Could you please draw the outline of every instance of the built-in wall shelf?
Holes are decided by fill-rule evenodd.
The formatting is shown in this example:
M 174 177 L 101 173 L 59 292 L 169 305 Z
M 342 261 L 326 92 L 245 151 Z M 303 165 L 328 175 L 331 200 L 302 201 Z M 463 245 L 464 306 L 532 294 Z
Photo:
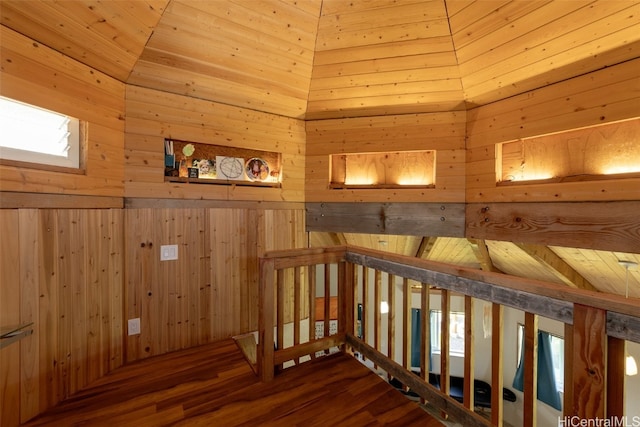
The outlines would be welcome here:
M 165 138 L 165 182 L 200 184 L 234 185 L 279 188 L 281 184 L 281 153 L 273 152 L 187 141 Z
M 602 125 L 565 132 L 504 142 L 496 144 L 496 182 L 499 186 L 514 185 L 564 183 L 636 178 L 640 177 L 640 119 Z
M 235 180 L 211 179 L 192 178 L 186 177 L 177 177 L 165 176 L 165 182 L 185 183 L 196 184 L 206 184 L 229 185 L 261 187 L 280 188 L 281 184 L 278 182 L 255 182 Z
M 331 172 L 329 188 L 334 189 L 399 189 L 422 188 L 435 188 L 435 162 L 436 152 L 432 150 L 422 150 L 420 151 L 409 151 L 341 154 L 331 155 Z

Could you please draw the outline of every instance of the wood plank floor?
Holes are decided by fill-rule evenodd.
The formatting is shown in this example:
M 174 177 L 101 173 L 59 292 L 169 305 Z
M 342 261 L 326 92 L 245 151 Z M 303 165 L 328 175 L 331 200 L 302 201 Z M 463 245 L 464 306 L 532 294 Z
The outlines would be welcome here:
M 321 358 L 284 371 L 272 383 L 261 383 L 257 378 L 232 339 L 221 342 L 152 358 L 120 368 L 29 423 L 28 426 L 162 426 L 166 425 L 187 426 L 372 426 L 388 425 L 409 426 L 441 426 L 442 424 L 352 357 L 341 353 Z

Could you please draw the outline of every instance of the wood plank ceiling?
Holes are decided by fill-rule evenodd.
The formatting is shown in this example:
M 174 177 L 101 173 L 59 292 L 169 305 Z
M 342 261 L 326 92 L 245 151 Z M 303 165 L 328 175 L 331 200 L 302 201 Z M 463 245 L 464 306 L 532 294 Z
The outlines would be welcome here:
M 401 1 L 291 0 L 212 0 L 64 1 L 40 0 L 36 1 L 4 0 L 0 3 L 1 24 L 126 83 L 296 118 L 313 119 L 461 110 L 485 104 L 638 57 L 640 48 L 640 3 L 636 0 L 517 1 L 495 0 L 405 0 Z
M 125 83 L 305 120 L 464 110 L 640 57 L 640 3 L 636 0 L 515 1 L 501 0 L 380 0 L 358 1 L 336 0 L 166 0 L 102 1 L 4 0 L 0 2 L 0 22 L 7 27 Z M 352 244 L 425 257 L 433 260 L 487 269 L 623 294 L 626 272 L 617 260 L 640 261 L 640 255 L 565 248 L 533 247 L 504 242 L 477 242 L 464 239 L 344 234 L 310 233 L 310 245 Z M 630 296 L 640 297 L 640 271 L 630 274 Z

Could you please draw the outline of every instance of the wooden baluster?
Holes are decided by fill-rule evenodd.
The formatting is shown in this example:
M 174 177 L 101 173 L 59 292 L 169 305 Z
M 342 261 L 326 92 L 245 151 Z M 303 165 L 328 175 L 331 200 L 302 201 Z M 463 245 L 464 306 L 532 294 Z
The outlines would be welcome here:
M 450 292 L 445 289 L 441 289 L 441 311 L 442 315 L 441 320 L 441 341 L 440 364 L 440 391 L 448 396 L 450 393 L 449 363 L 450 343 Z M 447 420 L 448 417 L 447 412 L 442 411 L 442 417 Z
M 294 267 L 294 302 L 293 306 L 294 314 L 294 338 L 293 346 L 297 346 L 300 342 L 300 325 L 301 317 L 300 313 L 301 309 L 301 282 L 300 278 L 301 274 L 301 267 Z M 299 358 L 297 358 L 293 361 L 297 364 L 299 363 Z
M 402 342 L 403 353 L 402 357 L 403 363 L 403 367 L 409 371 L 411 367 L 411 354 L 412 350 L 411 345 L 411 333 L 412 329 L 411 320 L 412 306 L 411 295 L 412 295 L 410 283 L 407 278 L 403 278 L 403 283 L 402 290 L 403 288 L 402 300 L 403 304 L 402 319 L 403 328 L 402 335 L 403 344 Z
M 368 320 L 367 322 L 368 304 L 369 292 L 368 288 L 369 280 L 369 269 L 363 266 L 362 283 L 363 287 L 362 294 L 363 294 L 362 299 L 361 325 L 361 338 L 363 342 L 367 343 L 367 328 Z
M 535 427 L 537 424 L 537 393 L 538 341 L 538 316 L 529 312 L 525 312 L 525 321 L 523 338 L 524 342 L 524 352 L 523 356 L 524 370 L 523 390 L 524 394 L 523 413 L 524 427 Z M 502 395 L 499 399 L 502 400 Z
M 353 264 L 345 262 L 340 262 L 338 265 L 338 300 L 338 315 L 339 319 L 338 324 L 340 332 L 345 334 L 354 335 L 354 312 L 355 300 L 354 271 Z M 345 350 L 344 344 L 341 349 Z
M 330 334 L 330 322 L 331 318 L 330 307 L 331 296 L 330 285 L 330 264 L 325 264 L 324 267 L 324 333 L 323 337 L 328 337 Z M 325 349 L 325 354 L 329 354 L 329 349 Z
M 608 419 L 622 419 L 625 412 L 625 400 L 624 396 L 625 388 L 626 345 L 625 340 L 609 336 L 607 338 L 607 353 L 606 394 L 607 398 L 606 411 L 606 415 Z
M 315 327 L 316 321 L 316 264 L 308 266 L 308 270 L 309 292 L 308 296 L 309 306 L 309 323 L 308 328 L 309 340 L 313 340 L 316 339 L 316 331 Z M 313 360 L 316 357 L 314 352 L 310 355 Z
M 563 415 L 568 417 L 573 404 L 573 387 L 570 385 L 573 384 L 573 325 L 565 323 L 564 328 L 564 385 L 563 408 Z
M 380 346 L 381 336 L 380 326 L 381 320 L 381 314 L 380 310 L 381 300 L 381 271 L 375 269 L 374 274 L 374 347 L 377 351 L 381 350 Z
M 421 283 L 421 290 L 420 317 L 421 327 L 420 346 L 421 348 L 420 373 L 423 380 L 429 383 L 429 372 L 431 371 L 430 356 L 428 350 L 430 347 L 430 325 L 429 318 L 430 298 L 429 285 L 425 283 Z M 424 399 L 421 398 L 421 402 L 424 403 Z
M 465 327 L 464 336 L 465 343 L 464 366 L 464 379 L 463 402 L 466 407 L 473 411 L 474 409 L 474 394 L 475 362 L 474 339 L 474 299 L 469 296 L 465 296 Z
M 504 346 L 503 335 L 503 314 L 504 310 L 502 305 L 493 302 L 492 307 L 492 353 L 491 382 L 492 386 L 491 407 L 491 421 L 494 426 L 503 426 L 503 350 Z
M 284 314 L 285 298 L 284 285 L 285 279 L 284 270 L 280 269 L 276 271 L 277 289 L 277 296 L 276 294 L 277 303 L 276 310 L 277 314 L 276 319 L 277 339 L 276 346 L 278 350 L 284 349 L 284 328 L 285 318 Z M 281 370 L 282 366 L 279 367 Z
M 395 276 L 391 274 L 388 274 L 387 289 L 388 310 L 387 321 L 387 357 L 393 361 L 395 357 L 395 312 L 394 308 L 395 304 Z

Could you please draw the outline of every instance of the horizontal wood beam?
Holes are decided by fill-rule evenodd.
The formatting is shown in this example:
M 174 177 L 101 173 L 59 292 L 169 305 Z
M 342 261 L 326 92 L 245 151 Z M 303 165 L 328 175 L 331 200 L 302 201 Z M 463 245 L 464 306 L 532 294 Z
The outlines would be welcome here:
M 304 203 L 299 202 L 252 201 L 213 199 L 173 199 L 151 198 L 124 198 L 124 208 L 146 208 L 169 209 L 194 208 L 192 209 L 222 208 L 267 210 L 298 209 L 304 209 Z
M 464 237 L 465 208 L 463 203 L 306 203 L 306 231 L 341 232 L 379 234 L 410 235 Z
M 100 196 L 81 195 L 59 194 L 37 193 L 15 192 L 2 191 L 0 194 L 0 209 L 12 209 L 31 208 L 35 209 L 39 208 L 46 209 L 115 209 L 124 207 L 124 200 L 122 197 Z
M 637 299 L 573 288 L 541 281 L 447 265 L 422 259 L 404 257 L 389 253 L 351 246 L 347 246 L 346 261 L 422 283 L 429 283 L 441 288 L 511 307 L 569 324 L 573 324 L 573 304 L 577 303 L 606 310 L 607 335 L 640 343 L 640 317 L 637 317 Z
M 635 253 L 640 253 L 640 223 L 637 219 L 640 208 L 640 200 L 632 201 L 583 202 L 503 203 L 471 204 L 466 205 L 466 238 L 519 242 L 549 246 L 553 245 L 560 246 Z

